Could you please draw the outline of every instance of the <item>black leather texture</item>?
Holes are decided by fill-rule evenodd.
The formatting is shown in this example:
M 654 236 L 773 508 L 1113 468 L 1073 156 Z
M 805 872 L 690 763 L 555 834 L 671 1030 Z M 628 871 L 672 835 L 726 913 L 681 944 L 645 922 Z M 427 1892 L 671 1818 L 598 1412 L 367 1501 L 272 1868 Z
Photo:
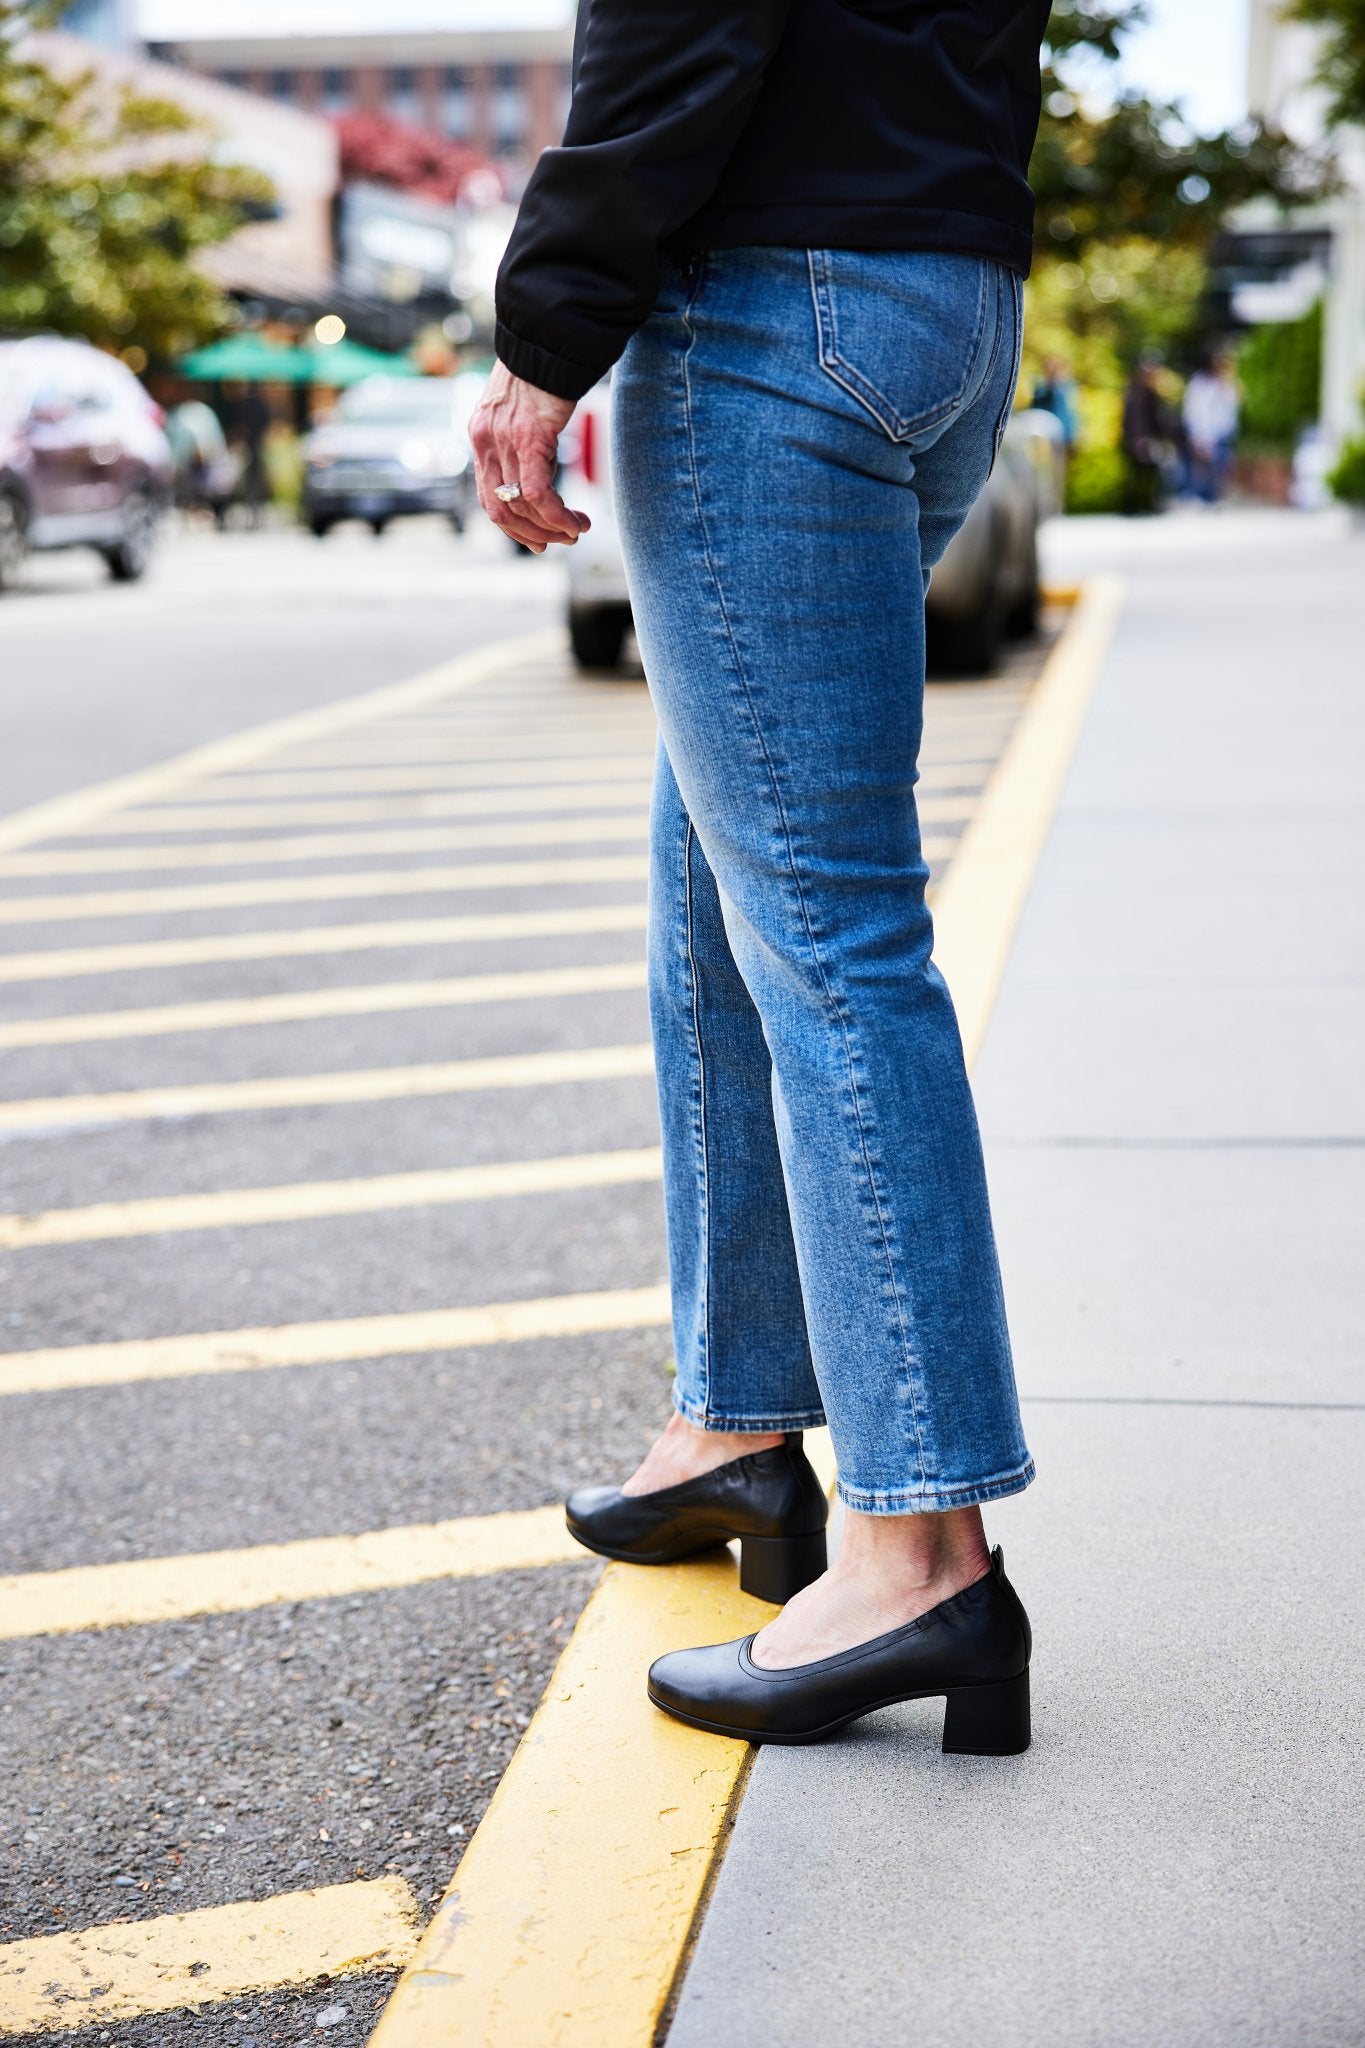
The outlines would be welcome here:
M 904 1700 L 981 1688 L 998 1689 L 1001 1702 L 1015 1705 L 1014 1691 L 1023 1680 L 1024 1740 L 999 1754 L 1027 1745 L 1027 1673 L 1033 1644 L 1025 1608 L 1004 1573 L 1003 1553 L 996 1549 L 989 1574 L 908 1625 L 841 1654 L 812 1664 L 777 1670 L 759 1668 L 750 1655 L 754 1635 L 720 1645 L 672 1652 L 658 1659 L 649 1672 L 649 1692 L 654 1704 L 691 1725 L 758 1743 L 798 1743 L 818 1740 L 866 1714 Z
M 827 1526 L 828 1504 L 824 1490 L 805 1453 L 800 1433 L 788 1433 L 782 1445 L 734 1460 L 697 1479 L 644 1495 L 628 1496 L 612 1486 L 577 1490 L 565 1504 L 568 1531 L 584 1546 L 602 1556 L 643 1564 L 667 1564 L 741 1537 L 784 1538 L 815 1536 Z

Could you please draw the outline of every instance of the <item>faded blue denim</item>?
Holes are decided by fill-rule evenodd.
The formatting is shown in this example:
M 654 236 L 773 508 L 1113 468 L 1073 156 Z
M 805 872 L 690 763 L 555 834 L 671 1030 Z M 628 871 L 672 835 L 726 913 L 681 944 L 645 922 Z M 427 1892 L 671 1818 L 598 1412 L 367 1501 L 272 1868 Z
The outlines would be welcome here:
M 662 733 L 653 810 L 651 1002 L 661 1100 L 679 1411 L 709 1430 L 767 1431 L 830 1424 L 845 1502 L 874 1513 L 944 1510 L 1018 1492 L 1034 1475 L 1020 1421 L 978 1132 L 951 997 L 931 960 L 932 932 L 914 793 L 923 708 L 925 582 L 991 470 L 1017 377 L 1022 311 L 1018 278 L 994 262 L 950 255 L 746 249 L 670 265 L 656 312 L 631 342 L 615 381 L 616 480 L 637 626 Z

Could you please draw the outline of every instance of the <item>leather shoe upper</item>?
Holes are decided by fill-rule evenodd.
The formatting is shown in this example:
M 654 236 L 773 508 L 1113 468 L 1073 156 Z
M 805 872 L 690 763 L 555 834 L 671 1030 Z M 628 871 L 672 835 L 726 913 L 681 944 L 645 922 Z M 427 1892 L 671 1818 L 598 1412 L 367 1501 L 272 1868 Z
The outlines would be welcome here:
M 742 1536 L 783 1537 L 815 1535 L 827 1525 L 828 1503 L 822 1486 L 804 1451 L 800 1433 L 788 1433 L 782 1445 L 728 1462 L 694 1480 L 643 1495 L 627 1496 L 614 1487 L 583 1488 L 571 1495 L 565 1507 L 569 1530 L 581 1543 L 600 1554 L 642 1562 L 666 1562 Z
M 719 1645 L 672 1652 L 656 1660 L 649 1673 L 649 1696 L 664 1709 L 750 1740 L 806 1737 L 898 1699 L 1009 1680 L 1026 1670 L 1031 1652 L 1031 1633 L 1024 1607 L 1004 1574 L 1002 1551 L 995 1550 L 989 1574 L 905 1626 L 838 1655 L 807 1665 L 771 1670 L 756 1665 L 750 1654 L 754 1635 Z

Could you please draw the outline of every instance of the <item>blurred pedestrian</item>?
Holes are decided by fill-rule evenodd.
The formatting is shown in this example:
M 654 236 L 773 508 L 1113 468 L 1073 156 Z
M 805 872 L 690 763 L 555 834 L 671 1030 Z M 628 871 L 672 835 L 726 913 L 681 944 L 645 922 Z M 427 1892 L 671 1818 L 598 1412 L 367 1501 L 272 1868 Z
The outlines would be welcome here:
M 650 956 L 677 1363 L 673 1419 L 630 1479 L 573 1495 L 569 1527 L 590 1550 L 647 1564 L 669 1563 L 731 1536 L 742 1542 L 741 1584 L 786 1609 L 752 1639 L 665 1656 L 649 1674 L 655 1704 L 714 1733 L 803 1742 L 893 1699 L 947 1693 L 946 1748 L 1005 1755 L 1028 1745 L 1028 1623 L 982 1528 L 981 1505 L 1026 1488 L 1034 1473 L 1020 1422 L 979 1138 L 951 997 L 937 970 L 913 787 L 922 726 L 926 580 L 987 479 L 1007 423 L 1017 373 L 1032 210 L 1025 172 L 1038 114 L 1043 7 L 975 0 L 943 35 L 926 33 L 920 4 L 779 0 L 590 0 L 579 9 L 574 93 L 565 145 L 539 159 L 498 281 L 498 366 L 472 427 L 482 504 L 498 525 L 538 553 L 585 530 L 552 487 L 556 442 L 580 398 L 614 364 L 614 461 L 635 618 L 662 735 L 653 812 Z M 847 1514 L 837 1562 L 825 1573 L 825 1501 L 799 1433 L 829 1420 Z
M 1043 374 L 1034 384 L 1030 400 L 1030 407 L 1053 414 L 1061 427 L 1063 447 L 1068 457 L 1074 449 L 1078 435 L 1077 387 L 1068 367 L 1060 357 L 1050 356 L 1044 359 Z
M 229 433 L 241 456 L 242 466 L 239 493 L 247 512 L 247 524 L 255 529 L 261 526 L 270 491 L 266 460 L 266 438 L 272 422 L 271 408 L 258 385 L 243 385 L 230 388 Z
M 1231 353 L 1221 349 L 1189 379 L 1184 396 L 1182 411 L 1186 452 L 1186 489 L 1196 500 L 1215 505 L 1222 497 L 1240 426 L 1241 394 Z
M 1132 373 L 1123 399 L 1121 441 L 1129 470 L 1124 508 L 1130 514 L 1153 513 L 1160 508 L 1177 452 L 1176 419 L 1160 391 L 1160 375 L 1164 366 L 1162 357 L 1152 350 L 1143 353 Z

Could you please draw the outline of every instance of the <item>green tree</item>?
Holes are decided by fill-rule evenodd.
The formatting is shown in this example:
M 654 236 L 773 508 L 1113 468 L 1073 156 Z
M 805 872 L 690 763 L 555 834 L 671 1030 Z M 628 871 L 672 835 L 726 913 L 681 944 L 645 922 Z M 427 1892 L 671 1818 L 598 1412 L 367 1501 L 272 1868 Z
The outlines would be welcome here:
M 271 205 L 272 187 L 260 173 L 211 161 L 212 139 L 175 103 L 102 84 L 95 73 L 58 77 L 25 42 L 31 31 L 55 25 L 63 9 L 51 0 L 0 0 L 0 330 L 61 332 L 124 351 L 135 345 L 153 356 L 173 357 L 221 332 L 231 321 L 231 303 L 195 263 L 197 252 L 220 243 Z
M 1286 11 L 1289 17 L 1320 27 L 1325 31 L 1318 75 L 1330 94 L 1329 119 L 1336 125 L 1353 123 L 1365 125 L 1365 0 L 1292 0 Z
M 1129 93 L 1098 114 L 1086 105 L 1076 82 L 1078 56 L 1113 63 L 1121 54 L 1124 37 L 1146 18 L 1142 4 L 1096 5 L 1089 0 L 1057 0 L 1050 17 L 1044 54 L 1044 109 L 1030 174 L 1038 204 L 1036 242 L 1039 255 L 1079 256 L 1090 244 L 1135 236 L 1170 247 L 1205 251 L 1228 212 L 1249 199 L 1268 195 L 1288 205 L 1320 193 L 1329 174 L 1325 162 L 1257 122 L 1207 137 L 1192 132 L 1178 108 Z M 1365 0 L 1340 0 L 1363 12 Z

